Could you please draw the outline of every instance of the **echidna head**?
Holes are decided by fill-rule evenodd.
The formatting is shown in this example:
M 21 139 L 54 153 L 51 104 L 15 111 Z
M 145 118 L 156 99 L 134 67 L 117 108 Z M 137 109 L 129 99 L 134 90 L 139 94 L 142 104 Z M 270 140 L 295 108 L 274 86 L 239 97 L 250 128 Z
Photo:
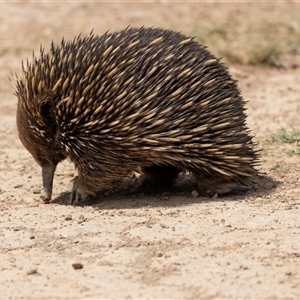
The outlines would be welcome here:
M 24 94 L 18 94 L 19 99 L 17 109 L 17 125 L 19 133 L 19 138 L 24 146 L 31 154 L 36 161 L 42 168 L 43 186 L 43 197 L 46 201 L 51 198 L 54 173 L 57 164 L 65 158 L 65 156 L 57 141 L 58 131 L 55 121 L 53 102 L 51 98 L 46 97 L 33 101 L 29 101 Z

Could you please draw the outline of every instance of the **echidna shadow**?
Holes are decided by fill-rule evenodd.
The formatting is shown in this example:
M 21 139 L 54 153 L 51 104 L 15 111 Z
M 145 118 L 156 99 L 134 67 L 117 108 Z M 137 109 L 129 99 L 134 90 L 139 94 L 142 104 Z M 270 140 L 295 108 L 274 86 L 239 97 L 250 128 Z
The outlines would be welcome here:
M 200 196 L 194 197 L 192 192 L 197 191 L 197 185 L 191 176 L 187 174 L 180 174 L 174 185 L 163 188 L 145 188 L 139 185 L 138 180 L 133 180 L 129 178 L 120 185 L 96 196 L 77 203 L 76 205 L 98 207 L 102 209 L 128 209 L 140 207 L 145 207 L 149 206 L 154 207 L 178 207 L 188 205 L 188 204 L 199 203 L 231 201 L 240 201 L 254 197 L 263 197 L 270 194 L 281 182 L 275 180 L 271 177 L 262 174 L 254 176 L 251 181 L 251 188 L 247 192 L 237 191 L 232 191 L 229 193 L 221 195 L 215 195 L 211 197 Z M 50 202 L 62 205 L 68 205 L 71 194 L 70 192 L 64 192 Z
M 54 173 L 58 163 L 67 158 L 75 164 L 78 174 L 74 181 L 70 202 L 75 203 L 90 196 L 94 196 L 117 185 L 132 172 L 142 171 L 141 180 L 145 186 L 160 188 L 172 185 L 180 172 L 188 172 L 193 176 L 200 194 L 208 196 L 236 191 L 247 191 L 252 177 L 257 175 L 258 155 L 251 133 L 246 124 L 245 103 L 237 86 L 237 82 L 233 80 L 224 64 L 194 39 L 169 30 L 154 28 L 128 28 L 123 31 L 96 36 L 78 37 L 68 43 L 64 40 L 58 45 L 52 44 L 48 53 L 41 48 L 39 57 L 33 57 L 33 61 L 23 66 L 22 77 L 17 77 L 16 94 L 18 98 L 17 113 L 17 124 L 20 140 L 41 167 L 43 180 L 43 200 L 48 203 L 51 198 Z

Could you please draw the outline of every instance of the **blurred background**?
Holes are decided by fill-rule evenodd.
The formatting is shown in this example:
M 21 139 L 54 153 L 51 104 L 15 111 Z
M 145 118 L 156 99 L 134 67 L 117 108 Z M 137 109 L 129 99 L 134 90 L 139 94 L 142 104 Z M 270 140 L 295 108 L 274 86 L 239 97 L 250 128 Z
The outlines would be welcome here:
M 294 65 L 299 62 L 300 50 L 300 3 L 286 1 L 280 2 L 226 3 L 164 2 L 160 1 L 152 2 L 111 2 L 107 3 L 93 2 L 37 2 L 32 3 L 25 1 L 16 3 L 0 3 L 0 33 L 1 39 L 0 50 L 1 74 L 3 74 L 3 65 L 7 57 L 15 56 L 16 63 L 22 58 L 30 56 L 32 49 L 37 50 L 42 43 L 46 49 L 51 41 L 59 42 L 63 36 L 68 40 L 81 33 L 86 36 L 93 29 L 95 33 L 100 35 L 108 30 L 113 31 L 120 30 L 128 26 L 138 27 L 143 26 L 161 27 L 180 31 L 185 34 L 195 36 L 197 40 L 209 46 L 210 50 L 230 63 L 249 64 L 264 64 L 272 66 L 285 66 Z M 14 69 L 15 65 L 10 61 L 9 65 Z
M 22 60 L 31 59 L 33 49 L 38 54 L 41 45 L 48 50 L 52 40 L 58 44 L 63 37 L 67 40 L 72 39 L 79 34 L 87 35 L 93 30 L 95 34 L 101 35 L 108 31 L 122 30 L 128 26 L 136 27 L 147 26 L 160 27 L 177 31 L 189 36 L 195 36 L 196 40 L 208 46 L 210 51 L 222 59 L 229 67 L 234 78 L 239 80 L 239 85 L 246 100 L 251 99 L 249 117 L 250 127 L 257 131 L 259 135 L 264 136 L 263 129 L 274 131 L 281 127 L 290 127 L 296 125 L 300 127 L 298 98 L 294 99 L 291 93 L 296 86 L 294 74 L 286 74 L 284 91 L 274 91 L 274 86 L 279 89 L 279 84 L 283 83 L 282 78 L 274 77 L 279 72 L 297 69 L 300 65 L 300 3 L 290 1 L 276 2 L 230 2 L 226 3 L 210 2 L 165 2 L 161 1 L 151 2 L 42 2 L 34 2 L 25 1 L 14 3 L 0 3 L 0 101 L 2 109 L 14 115 L 11 104 L 13 88 L 7 79 L 13 72 L 20 73 Z M 267 115 L 271 117 L 271 122 L 260 124 L 259 120 Z M 280 96 L 290 94 L 289 100 L 284 102 Z M 296 111 L 298 111 L 294 118 L 289 117 Z M 278 99 L 277 103 L 272 103 L 273 99 Z M 269 84 L 264 81 L 270 77 Z M 276 69 L 277 73 L 268 74 Z

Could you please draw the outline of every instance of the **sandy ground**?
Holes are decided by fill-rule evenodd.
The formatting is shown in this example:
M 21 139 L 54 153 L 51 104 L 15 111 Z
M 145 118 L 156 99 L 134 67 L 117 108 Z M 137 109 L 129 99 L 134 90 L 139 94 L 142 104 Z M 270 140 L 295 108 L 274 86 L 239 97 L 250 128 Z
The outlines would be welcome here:
M 230 4 L 164 3 L 0 3 L 0 141 L 0 299 L 133 298 L 203 298 L 300 299 L 300 177 L 300 157 L 286 154 L 295 145 L 271 143 L 271 134 L 282 128 L 300 128 L 300 67 L 277 69 L 234 65 L 230 65 L 230 72 L 239 82 L 244 98 L 248 100 L 248 123 L 255 135 L 261 154 L 261 165 L 258 169 L 265 175 L 253 181 L 253 190 L 243 195 L 230 196 L 213 199 L 192 196 L 193 187 L 189 185 L 176 191 L 150 195 L 135 193 L 128 195 L 120 192 L 85 205 L 75 207 L 67 205 L 74 169 L 67 161 L 59 165 L 55 176 L 53 202 L 45 206 L 39 199 L 41 186 L 40 169 L 18 139 L 15 121 L 16 99 L 8 79 L 10 72 L 19 72 L 22 59 L 30 57 L 32 49 L 38 50 L 41 43 L 47 46 L 53 38 L 57 42 L 64 36 L 71 39 L 80 32 L 87 34 L 94 28 L 95 32 L 101 34 L 109 29 L 113 31 L 128 26 L 158 26 L 175 29 L 190 35 L 196 25 L 234 18 L 240 27 L 245 19 L 250 22 L 260 19 L 280 18 L 300 11 L 299 3 Z

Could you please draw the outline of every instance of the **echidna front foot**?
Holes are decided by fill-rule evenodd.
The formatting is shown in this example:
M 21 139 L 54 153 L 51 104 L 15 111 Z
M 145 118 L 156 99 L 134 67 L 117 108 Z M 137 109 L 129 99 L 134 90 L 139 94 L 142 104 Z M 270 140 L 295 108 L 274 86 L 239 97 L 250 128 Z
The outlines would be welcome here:
M 43 187 L 43 192 L 42 190 L 41 198 L 44 202 L 45 203 L 49 203 L 49 202 L 51 199 L 53 184 L 54 173 L 55 171 L 56 165 L 49 165 L 42 167 L 42 171 Z
M 180 170 L 174 166 L 170 165 L 158 165 L 154 164 L 151 166 L 142 168 L 142 172 L 143 172 L 140 178 L 141 184 L 143 187 L 150 188 L 160 188 L 165 187 L 172 186 L 177 177 L 180 172 Z
M 95 196 L 95 193 L 90 191 L 89 190 L 86 186 L 86 182 L 83 178 L 85 177 L 80 176 L 76 176 L 73 181 L 73 188 L 70 197 L 70 204 L 72 205 L 76 205 L 80 203 L 81 202 L 85 201 L 89 198 Z
M 75 190 L 73 189 L 71 193 L 70 200 L 70 205 L 76 205 L 83 201 L 84 201 L 88 198 L 89 194 L 85 192 L 81 191 L 75 189 Z

